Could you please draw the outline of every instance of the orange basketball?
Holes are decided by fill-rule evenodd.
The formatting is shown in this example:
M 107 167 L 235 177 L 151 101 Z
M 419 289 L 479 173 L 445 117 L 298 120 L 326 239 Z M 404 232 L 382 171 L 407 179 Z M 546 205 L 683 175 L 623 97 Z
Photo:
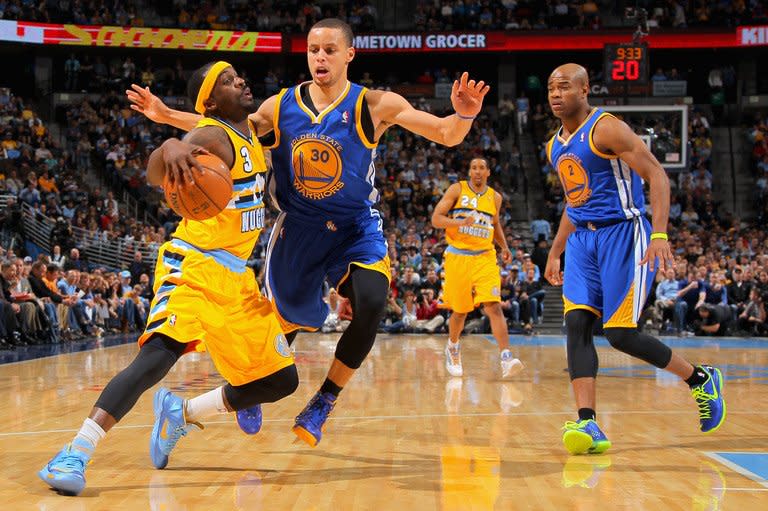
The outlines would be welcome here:
M 203 220 L 213 217 L 226 208 L 232 197 L 233 191 L 233 184 L 229 168 L 219 157 L 209 154 L 201 154 L 194 156 L 203 168 L 203 172 L 194 172 L 195 180 L 193 185 L 185 184 L 179 187 L 176 183 L 170 184 L 166 178 L 163 186 L 166 200 L 168 204 L 174 211 L 185 219 L 196 220 Z

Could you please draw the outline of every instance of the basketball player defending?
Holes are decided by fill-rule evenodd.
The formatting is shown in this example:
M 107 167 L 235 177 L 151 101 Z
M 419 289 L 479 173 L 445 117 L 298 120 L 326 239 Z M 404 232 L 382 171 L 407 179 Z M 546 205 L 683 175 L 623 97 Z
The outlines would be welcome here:
M 453 85 L 451 99 L 455 114 L 442 118 L 415 109 L 401 96 L 393 92 L 370 90 L 347 81 L 348 66 L 355 56 L 351 28 L 341 20 L 328 18 L 313 25 L 307 37 L 307 58 L 312 80 L 269 97 L 251 117 L 260 137 L 271 134 L 274 196 L 281 211 L 270 237 L 266 266 L 266 288 L 291 342 L 299 329 L 318 330 L 329 312 L 322 298 L 324 279 L 351 301 L 354 319 L 340 338 L 329 373 L 320 389 L 296 419 L 293 432 L 313 447 L 320 441 L 322 428 L 339 395 L 372 348 L 379 322 L 385 310 L 390 268 L 380 215 L 372 206 L 380 197 L 374 186 L 375 172 L 374 163 L 376 143 L 389 126 L 397 125 L 440 144 L 452 146 L 460 143 L 469 131 L 490 86 L 468 79 L 466 72 Z M 145 113 L 150 119 L 188 130 L 198 121 L 196 115 L 169 109 L 147 89 L 136 86 L 128 94 L 135 110 Z M 238 414 L 238 423 L 245 432 L 258 432 L 261 416 L 259 407 Z
M 486 184 L 490 173 L 487 160 L 479 156 L 470 161 L 469 179 L 451 185 L 435 208 L 432 217 L 432 226 L 446 229 L 447 248 L 445 252 L 445 278 L 443 298 L 444 306 L 452 311 L 449 321 L 449 340 L 445 349 L 447 371 L 451 376 L 460 377 L 463 373 L 460 354 L 459 340 L 467 314 L 482 304 L 491 324 L 491 329 L 499 347 L 502 377 L 508 377 L 520 371 L 524 365 L 509 351 L 509 339 L 506 322 L 500 306 L 500 272 L 494 247 L 494 241 L 500 246 L 503 262 L 511 262 L 511 255 L 498 217 L 503 199 L 500 194 Z
M 227 208 L 214 217 L 204 221 L 182 220 L 171 240 L 160 247 L 155 274 L 155 293 L 146 328 L 138 341 L 140 348 L 134 361 L 108 383 L 76 437 L 39 472 L 41 479 L 62 493 L 79 495 L 85 485 L 84 471 L 99 441 L 134 405 L 142 393 L 160 381 L 183 353 L 207 350 L 219 372 L 228 383 L 201 396 L 186 401 L 161 387 L 154 396 L 155 423 L 151 438 L 150 453 L 153 464 L 160 469 L 166 466 L 170 452 L 181 437 L 199 426 L 200 419 L 278 400 L 294 392 L 298 385 L 298 376 L 289 347 L 269 301 L 261 296 L 254 274 L 246 265 L 264 223 L 264 191 L 266 168 L 263 152 L 248 120 L 248 115 L 255 110 L 254 100 L 244 82 L 227 62 L 217 62 L 197 70 L 190 79 L 188 89 L 197 111 L 204 115 L 182 141 L 170 139 L 150 155 L 147 180 L 154 185 L 161 185 L 166 174 L 182 186 L 189 186 L 199 169 L 192 152 L 207 151 L 219 157 L 230 167 L 234 185 L 232 198 Z
M 589 85 L 586 70 L 577 64 L 566 64 L 554 70 L 548 81 L 548 99 L 554 115 L 562 121 L 562 127 L 547 145 L 548 158 L 558 173 L 565 192 L 567 203 L 547 261 L 545 276 L 553 285 L 563 284 L 568 366 L 578 410 L 578 421 L 565 423 L 563 439 L 566 449 L 573 454 L 605 452 L 611 444 L 595 422 L 597 357 L 592 335 L 594 322 L 601 316 L 606 338 L 614 348 L 677 375 L 689 385 L 698 406 L 701 432 L 712 432 L 722 424 L 727 410 L 722 394 L 723 378 L 720 370 L 707 365 L 693 366 L 657 339 L 638 331 L 637 322 L 650 289 L 656 264 L 661 271 L 674 263 L 666 232 L 670 199 L 668 178 L 664 170 L 642 141 L 627 124 L 588 104 Z M 653 218 L 652 229 L 645 216 L 643 180 L 649 183 Z M 561 283 L 560 256 L 566 247 L 565 272 Z

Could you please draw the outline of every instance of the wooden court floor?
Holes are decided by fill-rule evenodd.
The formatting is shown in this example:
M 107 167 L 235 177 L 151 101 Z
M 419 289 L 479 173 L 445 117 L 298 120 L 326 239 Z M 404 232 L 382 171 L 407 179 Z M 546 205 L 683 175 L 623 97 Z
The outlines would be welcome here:
M 166 470 L 153 470 L 147 450 L 152 421 L 151 391 L 144 395 L 131 413 L 102 441 L 86 474 L 88 485 L 80 497 L 59 497 L 37 479 L 36 472 L 74 434 L 108 379 L 132 359 L 136 346 L 130 344 L 0 365 L 0 447 L 4 456 L 0 476 L 0 501 L 5 509 L 56 510 L 326 510 L 594 510 L 768 510 L 768 341 L 684 339 L 672 342 L 688 359 L 718 364 L 726 373 L 727 421 L 716 434 L 699 434 L 695 405 L 685 385 L 606 347 L 601 347 L 598 419 L 614 446 L 605 455 L 570 457 L 560 445 L 560 426 L 575 415 L 565 367 L 564 345 L 561 337 L 513 338 L 516 353 L 528 367 L 510 382 L 499 380 L 495 345 L 483 336 L 466 337 L 463 346 L 465 377 L 448 379 L 443 366 L 444 337 L 382 336 L 364 365 L 343 393 L 317 449 L 295 442 L 290 429 L 294 417 L 321 383 L 333 354 L 336 336 L 305 335 L 298 338 L 296 359 L 302 383 L 295 395 L 266 407 L 263 431 L 252 438 L 240 432 L 231 416 L 208 422 L 204 431 L 195 432 L 180 441 Z M 188 397 L 222 383 L 205 354 L 183 358 L 163 383 Z

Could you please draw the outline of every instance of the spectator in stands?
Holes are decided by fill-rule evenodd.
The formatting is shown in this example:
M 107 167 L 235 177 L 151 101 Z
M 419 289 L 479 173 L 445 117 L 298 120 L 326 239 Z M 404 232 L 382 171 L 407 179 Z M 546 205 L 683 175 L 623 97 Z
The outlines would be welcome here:
M 66 271 L 72 270 L 81 271 L 87 271 L 87 262 L 80 258 L 80 251 L 76 248 L 71 248 L 69 256 L 65 262 L 63 268 Z
M 551 236 L 551 227 L 549 221 L 539 218 L 540 219 L 535 219 L 531 222 L 530 227 L 533 239 L 537 241 L 543 238 L 544 240 L 549 241 Z
M 668 323 L 666 319 L 674 314 L 675 304 L 677 300 L 679 288 L 679 284 L 675 272 L 674 268 L 668 268 L 665 272 L 662 279 L 656 287 L 656 299 L 654 305 L 654 322 L 659 331 L 664 330 Z
M 714 305 L 706 303 L 698 307 L 697 311 L 701 319 L 696 323 L 695 330 L 696 335 L 703 336 L 722 336 L 727 335 L 731 318 L 731 312 L 728 306 L 722 304 Z
M 749 294 L 749 300 L 743 310 L 738 317 L 738 329 L 741 333 L 749 335 L 765 335 L 768 331 L 768 323 L 766 323 L 766 316 L 765 301 L 756 288 L 752 288 Z
M 142 274 L 146 274 L 151 271 L 149 265 L 143 261 L 143 256 L 142 252 L 137 250 L 134 254 L 134 258 L 129 268 L 129 271 L 131 275 L 131 282 L 133 286 L 139 284 L 140 278 Z

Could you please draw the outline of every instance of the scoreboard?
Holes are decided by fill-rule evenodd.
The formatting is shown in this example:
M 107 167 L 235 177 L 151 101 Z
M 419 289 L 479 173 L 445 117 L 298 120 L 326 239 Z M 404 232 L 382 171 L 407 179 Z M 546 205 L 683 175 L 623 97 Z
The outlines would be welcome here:
M 648 49 L 646 44 L 625 43 L 627 44 L 606 44 L 604 48 L 604 83 L 608 85 L 627 84 L 633 84 L 644 85 L 648 83 L 649 72 Z

